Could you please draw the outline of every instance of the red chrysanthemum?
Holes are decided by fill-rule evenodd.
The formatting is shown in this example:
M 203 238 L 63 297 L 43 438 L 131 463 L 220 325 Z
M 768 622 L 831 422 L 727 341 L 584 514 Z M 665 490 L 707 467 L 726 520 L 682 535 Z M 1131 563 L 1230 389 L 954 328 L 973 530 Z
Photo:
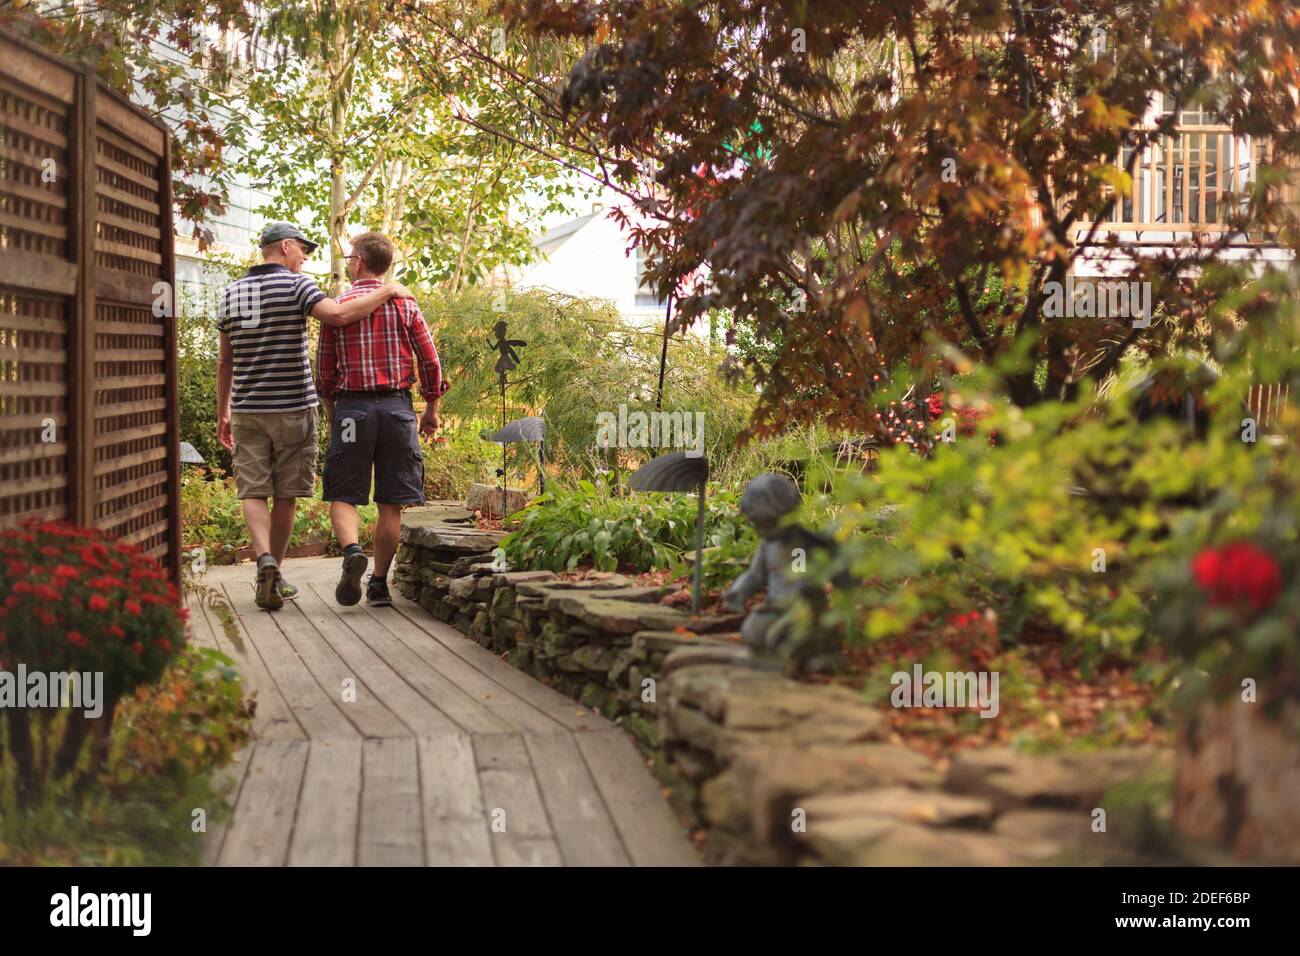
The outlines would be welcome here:
M 1247 607 L 1257 613 L 1266 609 L 1274 603 L 1281 588 L 1281 570 L 1273 556 L 1249 542 L 1236 542 L 1217 549 L 1207 549 L 1196 555 L 1191 567 L 1194 579 L 1207 594 L 1211 604 L 1216 606 Z

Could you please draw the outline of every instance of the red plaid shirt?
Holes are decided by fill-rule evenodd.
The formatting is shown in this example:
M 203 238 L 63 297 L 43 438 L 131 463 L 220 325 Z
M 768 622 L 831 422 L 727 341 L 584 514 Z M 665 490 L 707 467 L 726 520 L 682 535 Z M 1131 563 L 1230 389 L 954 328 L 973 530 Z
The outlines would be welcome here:
M 426 322 L 414 300 L 392 297 L 367 317 L 343 327 L 322 325 L 318 348 L 318 371 L 317 390 L 321 396 L 332 400 L 338 391 L 359 390 L 409 389 L 415 380 L 417 365 L 422 395 L 427 401 L 439 397 L 448 390 L 449 384 L 442 377 L 440 362 Z M 338 299 L 341 303 L 380 285 L 378 279 L 360 279 Z

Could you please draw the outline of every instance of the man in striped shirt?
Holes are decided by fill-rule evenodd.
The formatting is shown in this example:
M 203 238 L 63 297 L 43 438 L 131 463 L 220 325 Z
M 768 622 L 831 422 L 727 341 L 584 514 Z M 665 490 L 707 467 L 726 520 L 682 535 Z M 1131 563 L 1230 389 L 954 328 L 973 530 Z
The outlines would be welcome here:
M 367 587 L 367 603 L 372 606 L 391 605 L 386 579 L 399 540 L 402 506 L 424 503 L 424 459 L 418 436 L 432 437 L 439 426 L 439 400 L 447 388 L 432 337 L 416 302 L 406 299 L 389 299 L 364 320 L 346 328 L 322 326 L 318 350 L 319 390 L 331 421 L 331 439 L 326 455 L 323 497 L 331 503 L 331 518 L 338 541 L 344 548 L 343 572 L 335 593 L 340 605 L 351 606 L 360 602 L 360 582 L 368 561 L 359 545 L 359 506 L 368 503 L 373 474 L 374 497 L 378 512 L 374 538 L 374 570 Z M 355 237 L 347 264 L 353 287 L 340 301 L 347 302 L 379 287 L 393 260 L 394 248 L 389 238 L 374 232 Z M 426 406 L 418 425 L 410 392 L 417 376 Z
M 318 405 L 307 348 L 307 316 L 315 316 L 326 328 L 354 323 L 396 295 L 410 295 L 397 284 L 374 285 L 345 302 L 325 297 L 312 278 L 300 274 L 304 262 L 318 246 L 291 223 L 271 223 L 260 237 L 264 262 L 224 289 L 218 312 L 220 351 L 218 370 L 218 438 L 231 453 L 234 475 L 253 549 L 257 553 L 256 604 L 266 610 L 276 610 L 297 591 L 280 576 L 294 523 L 297 498 L 314 495 Z

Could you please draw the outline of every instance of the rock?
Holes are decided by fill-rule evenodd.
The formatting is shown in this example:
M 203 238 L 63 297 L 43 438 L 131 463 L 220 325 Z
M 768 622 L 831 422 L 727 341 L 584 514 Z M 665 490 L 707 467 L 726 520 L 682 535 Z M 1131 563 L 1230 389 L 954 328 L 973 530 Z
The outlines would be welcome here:
M 681 646 L 669 653 L 665 658 L 662 669 L 665 676 L 686 667 L 708 665 L 723 665 L 731 667 L 739 667 L 771 672 L 780 672 L 781 663 L 768 659 L 754 656 L 749 648 L 739 645 L 709 642 L 705 643 L 697 641 L 694 646 Z
M 555 580 L 555 572 L 541 570 L 543 571 L 520 571 L 496 572 L 493 577 L 494 586 L 515 589 L 520 583 L 529 582 L 543 582 Z
M 439 523 L 408 522 L 404 513 L 401 537 L 403 543 L 418 545 L 437 552 L 446 557 L 456 557 L 466 555 L 490 556 L 505 536 L 506 532 Z
M 461 599 L 467 599 L 473 594 L 476 584 L 476 579 L 470 576 L 465 576 L 451 579 L 448 588 L 448 592 L 450 597 Z
M 1010 810 L 998 817 L 992 828 L 992 832 L 999 836 L 1017 840 L 1032 841 L 1048 841 L 1065 845 L 1084 848 L 1091 842 L 1097 842 L 1104 838 L 1104 834 L 1094 833 L 1091 828 L 1092 817 L 1089 811 L 1068 811 L 1040 809 Z
M 494 619 L 498 618 L 511 617 L 515 610 L 515 593 L 513 588 L 507 587 L 497 587 L 489 602 L 490 612 Z
M 936 791 L 916 790 L 903 787 L 883 787 L 846 794 L 814 796 L 803 803 L 809 829 L 831 820 L 872 817 L 936 826 L 960 826 L 985 827 L 993 820 L 994 810 L 991 801 L 981 798 L 959 796 Z
M 617 651 L 611 648 L 598 645 L 588 644 L 580 647 L 573 653 L 573 659 L 586 670 L 594 675 L 605 676 L 613 665 L 617 655 Z
M 710 825 L 741 834 L 748 833 L 750 818 L 750 809 L 743 784 L 735 771 L 728 769 L 712 779 L 704 782 L 699 789 L 699 801 L 703 818 Z
M 827 821 L 815 827 L 810 824 L 807 833 L 800 835 L 821 860 L 833 866 L 1018 866 L 1048 863 L 1060 858 L 1064 848 L 1058 844 L 1040 840 L 1022 841 L 974 831 L 909 824 L 881 817 L 860 817 Z
M 422 506 L 408 508 L 403 510 L 402 517 L 403 524 L 426 525 L 443 523 L 452 524 L 463 524 L 474 520 L 473 512 L 467 509 L 462 503 L 453 501 L 431 501 Z
M 519 583 L 518 589 L 521 595 L 532 598 L 547 598 L 559 593 L 601 591 L 599 592 L 611 592 L 623 590 L 632 590 L 630 580 L 620 575 L 612 575 L 607 578 L 574 581 L 558 580 Z M 663 589 L 651 589 L 659 592 Z M 616 596 L 608 594 L 604 596 Z
M 1003 746 L 961 753 L 952 763 L 945 786 L 949 791 L 990 797 L 1000 810 L 1016 806 L 1064 806 L 1093 808 L 1110 787 L 1142 774 L 1160 758 L 1155 748 L 1136 747 L 1094 752 L 1047 755 L 1025 754 Z
M 507 487 L 504 494 L 504 507 L 501 487 L 473 482 L 467 495 L 466 508 L 472 512 L 479 512 L 492 517 L 503 517 L 521 510 L 527 505 L 530 498 L 527 490 Z
M 559 614 L 574 618 L 601 632 L 631 635 L 642 630 L 669 630 L 687 624 L 687 616 L 656 604 L 644 604 L 632 601 L 615 600 L 595 593 L 575 592 L 559 592 L 546 598 L 545 607 L 552 615 Z

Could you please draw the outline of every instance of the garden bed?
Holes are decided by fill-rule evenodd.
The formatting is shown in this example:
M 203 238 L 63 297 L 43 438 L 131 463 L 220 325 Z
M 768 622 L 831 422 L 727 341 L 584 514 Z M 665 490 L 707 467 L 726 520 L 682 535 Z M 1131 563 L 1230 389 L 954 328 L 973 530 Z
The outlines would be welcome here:
M 893 729 L 887 707 L 867 700 L 860 687 L 793 681 L 753 663 L 738 642 L 739 614 L 698 614 L 660 603 L 674 590 L 664 571 L 632 577 L 589 569 L 569 572 L 493 570 L 492 559 L 500 536 L 417 512 L 404 528 L 393 582 L 401 593 L 521 669 L 624 726 L 653 763 L 671 803 L 713 863 L 984 864 L 1135 862 L 1174 858 L 1167 816 L 1171 763 L 1168 748 L 1127 746 L 1094 753 L 1038 755 L 1014 751 L 993 737 L 976 753 L 939 754 Z M 1111 839 L 1092 830 L 1093 811 L 1100 806 L 1112 814 Z

